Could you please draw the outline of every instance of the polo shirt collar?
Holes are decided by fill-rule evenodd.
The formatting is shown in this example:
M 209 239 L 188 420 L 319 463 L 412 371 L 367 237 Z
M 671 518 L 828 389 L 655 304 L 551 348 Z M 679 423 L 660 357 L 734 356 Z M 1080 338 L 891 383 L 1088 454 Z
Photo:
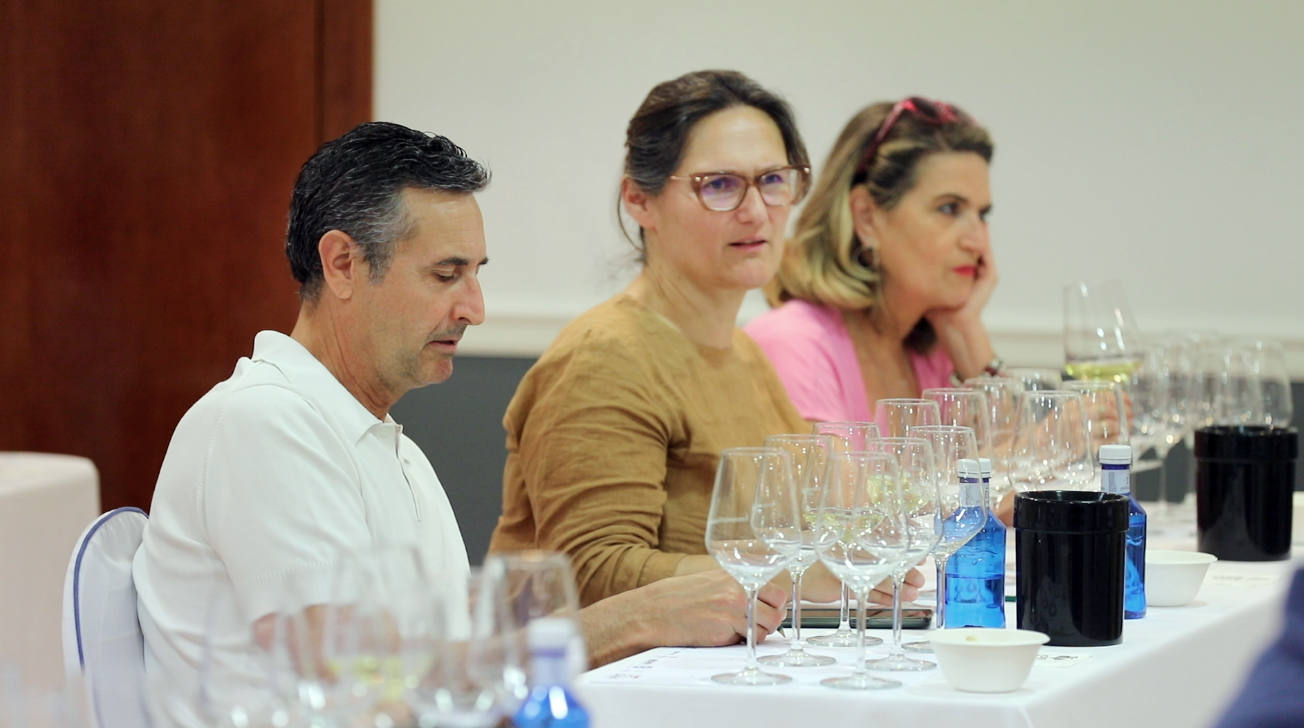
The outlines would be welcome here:
M 356 443 L 371 429 L 382 424 L 398 426 L 387 412 L 383 421 L 378 419 L 350 393 L 338 379 L 304 346 L 289 336 L 275 331 L 262 331 L 256 334 L 251 360 L 271 364 L 284 374 L 296 390 L 304 394 L 321 408 L 323 417 L 333 422 Z

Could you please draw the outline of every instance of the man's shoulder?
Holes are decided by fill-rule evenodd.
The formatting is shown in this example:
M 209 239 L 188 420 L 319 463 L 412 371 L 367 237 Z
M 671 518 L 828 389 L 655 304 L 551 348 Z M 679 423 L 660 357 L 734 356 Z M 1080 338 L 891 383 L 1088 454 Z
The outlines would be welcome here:
M 202 396 L 184 415 L 178 428 L 220 420 L 233 420 L 252 426 L 261 422 L 270 423 L 306 416 L 320 417 L 320 411 L 308 394 L 297 388 L 281 369 L 268 362 L 241 358 L 230 378 L 219 383 Z

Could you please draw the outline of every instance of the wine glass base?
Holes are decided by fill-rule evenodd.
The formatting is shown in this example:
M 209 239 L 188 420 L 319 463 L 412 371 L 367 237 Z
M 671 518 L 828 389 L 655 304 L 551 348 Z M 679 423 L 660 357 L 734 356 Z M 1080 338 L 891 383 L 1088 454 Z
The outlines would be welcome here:
M 865 664 L 870 669 L 878 671 L 888 671 L 915 672 L 936 669 L 937 663 L 908 657 L 901 654 L 880 658 L 867 660 Z
M 827 656 L 808 653 L 801 649 L 792 649 L 784 653 L 764 656 L 757 659 L 759 663 L 770 666 L 789 667 L 809 667 L 830 665 L 836 662 L 835 658 Z
M 749 668 L 736 673 L 729 673 L 713 675 L 710 679 L 717 683 L 732 685 L 748 685 L 759 686 L 778 685 L 791 682 L 792 678 L 785 675 L 765 672 Z
M 920 654 L 932 654 L 933 650 L 930 642 L 925 640 L 920 641 L 914 641 L 905 643 L 902 647 L 905 652 Z
M 849 676 L 841 677 L 832 677 L 822 680 L 820 684 L 829 687 L 847 690 L 869 690 L 888 689 L 902 687 L 902 682 L 875 677 L 864 673 L 858 673 Z
M 858 643 L 855 631 L 849 629 L 845 630 L 840 629 L 831 634 L 816 636 L 805 641 L 810 644 L 828 647 L 856 647 Z M 866 635 L 865 640 L 865 646 L 874 646 L 883 644 L 882 638 Z

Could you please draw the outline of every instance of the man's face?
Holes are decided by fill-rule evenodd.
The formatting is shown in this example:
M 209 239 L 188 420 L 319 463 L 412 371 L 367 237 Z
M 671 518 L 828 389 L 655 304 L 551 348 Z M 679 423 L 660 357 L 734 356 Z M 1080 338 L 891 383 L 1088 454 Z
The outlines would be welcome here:
M 384 277 L 375 283 L 363 282 L 357 290 L 361 330 L 365 338 L 360 354 L 375 367 L 376 384 L 395 401 L 412 388 L 444 381 L 451 376 L 457 344 L 467 326 L 483 323 L 484 304 L 478 276 L 479 268 L 487 261 L 482 216 L 473 195 L 425 190 L 407 189 L 401 194 L 408 218 L 412 223 L 412 234 L 397 243 Z

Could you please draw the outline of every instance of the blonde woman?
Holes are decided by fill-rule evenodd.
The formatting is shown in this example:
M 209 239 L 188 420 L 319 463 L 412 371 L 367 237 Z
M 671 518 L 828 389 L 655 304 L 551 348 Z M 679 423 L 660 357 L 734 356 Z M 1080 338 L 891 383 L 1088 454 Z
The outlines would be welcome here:
M 744 327 L 770 357 L 794 404 L 808 420 L 872 420 L 874 401 L 889 397 L 917 397 L 925 388 L 945 386 L 960 379 L 999 372 L 1000 366 L 980 316 L 998 280 L 985 221 L 991 208 L 989 169 L 993 146 L 987 131 L 955 106 L 914 96 L 900 101 L 876 103 L 859 111 L 844 128 L 800 216 L 776 277 L 765 290 L 773 308 Z

